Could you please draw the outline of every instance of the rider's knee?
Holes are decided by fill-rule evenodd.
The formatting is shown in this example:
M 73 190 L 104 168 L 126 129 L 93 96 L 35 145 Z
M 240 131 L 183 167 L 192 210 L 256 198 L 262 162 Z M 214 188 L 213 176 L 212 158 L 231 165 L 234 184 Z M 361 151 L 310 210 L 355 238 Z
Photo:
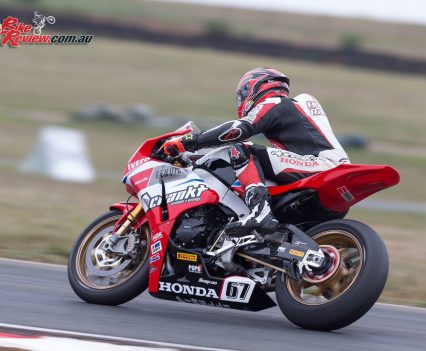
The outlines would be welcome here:
M 232 166 L 234 170 L 236 170 L 240 169 L 246 165 L 247 165 L 250 160 L 250 152 L 249 150 L 244 144 L 240 143 L 235 143 L 230 147 L 228 151 L 231 165 Z

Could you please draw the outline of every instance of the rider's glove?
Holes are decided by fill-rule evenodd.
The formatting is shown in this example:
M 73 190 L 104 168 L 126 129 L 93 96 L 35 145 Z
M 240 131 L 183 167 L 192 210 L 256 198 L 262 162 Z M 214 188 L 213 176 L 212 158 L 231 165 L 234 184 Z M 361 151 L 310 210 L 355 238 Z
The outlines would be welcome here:
M 190 134 L 182 136 L 174 137 L 168 140 L 164 143 L 162 147 L 165 153 L 169 156 L 176 156 L 180 153 L 187 151 L 195 151 L 196 147 L 196 135 Z

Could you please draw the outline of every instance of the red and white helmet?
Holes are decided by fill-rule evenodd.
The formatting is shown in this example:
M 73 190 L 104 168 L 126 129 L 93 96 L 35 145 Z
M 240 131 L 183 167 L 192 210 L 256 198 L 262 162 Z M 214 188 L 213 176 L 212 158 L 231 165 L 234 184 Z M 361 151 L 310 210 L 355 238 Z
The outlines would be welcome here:
M 284 91 L 287 95 L 289 92 L 289 85 L 290 83 L 289 78 L 282 73 L 274 69 L 268 68 L 256 68 L 245 73 L 239 82 L 236 93 L 237 97 L 237 109 L 239 118 L 245 117 L 256 104 L 262 96 L 271 91 Z

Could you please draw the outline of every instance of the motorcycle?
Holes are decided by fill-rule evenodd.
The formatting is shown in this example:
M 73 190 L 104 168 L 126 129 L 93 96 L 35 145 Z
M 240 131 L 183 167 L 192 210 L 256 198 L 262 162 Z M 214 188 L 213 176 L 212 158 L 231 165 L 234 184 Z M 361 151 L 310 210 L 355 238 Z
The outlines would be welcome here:
M 56 21 L 55 17 L 51 16 L 47 16 L 37 12 L 38 11 L 34 11 L 33 13 L 34 17 L 33 17 L 32 21 L 35 25 L 33 29 L 33 34 L 36 35 L 40 35 L 43 28 L 46 27 L 46 23 L 50 24 L 54 24 Z
M 280 185 L 267 180 L 273 213 L 280 223 L 277 233 L 261 236 L 254 230 L 231 236 L 226 231 L 227 224 L 247 215 L 249 211 L 241 197 L 243 192 L 229 163 L 228 146 L 170 157 L 163 153 L 161 147 L 169 137 L 200 131 L 196 125 L 190 122 L 174 132 L 146 140 L 131 157 L 123 173 L 123 182 L 130 197 L 126 202 L 112 204 L 107 212 L 101 215 L 85 228 L 72 248 L 68 266 L 69 281 L 76 295 L 91 304 L 118 305 L 132 300 L 147 289 L 152 296 L 160 299 L 225 308 L 258 311 L 278 305 L 285 316 L 293 323 L 303 328 L 318 330 L 335 330 L 349 325 L 364 315 L 378 299 L 384 287 L 388 273 L 388 257 L 386 247 L 377 233 L 364 223 L 344 218 L 351 206 L 374 193 L 397 184 L 399 180 L 399 173 L 388 165 L 343 164 L 335 168 L 312 175 L 290 184 Z M 269 296 L 275 291 L 276 302 Z M 132 197 L 139 201 L 130 202 Z

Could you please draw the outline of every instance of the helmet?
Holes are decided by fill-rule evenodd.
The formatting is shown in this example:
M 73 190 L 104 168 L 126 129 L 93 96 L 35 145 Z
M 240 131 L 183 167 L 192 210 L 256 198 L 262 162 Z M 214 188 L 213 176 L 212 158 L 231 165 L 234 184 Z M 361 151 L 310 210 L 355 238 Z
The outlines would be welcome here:
M 245 73 L 239 82 L 236 93 L 237 97 L 237 109 L 239 118 L 245 117 L 248 113 L 265 94 L 271 91 L 285 91 L 286 95 L 289 93 L 289 85 L 290 83 L 289 78 L 282 73 L 274 69 L 268 68 L 256 68 Z

